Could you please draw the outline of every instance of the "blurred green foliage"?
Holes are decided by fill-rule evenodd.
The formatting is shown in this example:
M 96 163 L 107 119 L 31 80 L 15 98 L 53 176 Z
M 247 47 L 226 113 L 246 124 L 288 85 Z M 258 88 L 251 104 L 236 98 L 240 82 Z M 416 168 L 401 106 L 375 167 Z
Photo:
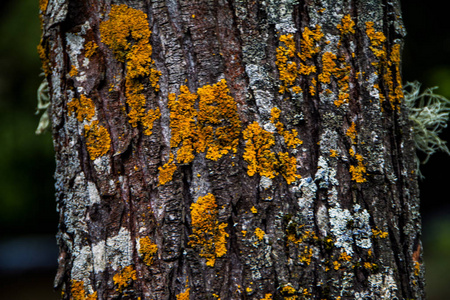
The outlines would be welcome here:
M 36 91 L 43 77 L 39 77 L 41 63 L 35 50 L 40 38 L 40 27 L 38 13 L 38 0 L 22 0 L 20 1 L 11 1 L 2 4 L 0 28 L 0 174 L 0 231 L 3 237 L 25 232 L 56 232 L 57 222 L 54 200 L 53 183 L 54 157 L 50 132 L 38 137 L 34 134 L 39 118 L 34 114 L 36 105 Z

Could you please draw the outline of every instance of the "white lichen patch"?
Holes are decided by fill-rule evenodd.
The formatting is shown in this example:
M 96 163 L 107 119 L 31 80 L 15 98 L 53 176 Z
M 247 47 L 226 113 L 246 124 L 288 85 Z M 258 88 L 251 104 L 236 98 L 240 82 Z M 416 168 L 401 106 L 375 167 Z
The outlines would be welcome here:
M 323 156 L 319 157 L 317 173 L 315 175 L 315 182 L 317 182 L 318 183 L 320 188 L 327 188 L 331 185 L 335 186 L 340 184 L 339 183 L 336 178 L 336 169 L 331 167 L 330 168 L 327 161 Z
M 81 248 L 78 248 L 75 246 L 72 253 L 73 261 L 73 265 L 71 271 L 71 280 L 83 280 L 87 285 L 91 283 L 85 281 L 90 279 L 89 278 L 93 268 L 92 261 L 92 254 L 90 246 L 85 246 Z
M 105 270 L 107 261 L 106 260 L 106 242 L 104 241 L 100 241 L 99 243 L 92 245 L 93 266 L 93 269 L 94 273 L 99 273 L 104 271 Z
M 353 244 L 361 248 L 368 249 L 372 247 L 372 244 L 370 238 L 372 234 L 369 222 L 370 216 L 366 209 L 362 210 L 359 204 L 355 205 L 353 214 L 347 209 L 342 209 L 337 202 L 336 207 L 329 209 L 329 214 L 331 227 L 331 231 L 335 238 L 335 246 L 338 247 L 343 248 L 348 255 L 353 256 Z
M 95 183 L 89 181 L 88 184 L 88 190 L 90 202 L 90 205 L 97 204 L 95 203 L 100 203 L 101 200 L 99 195 L 98 190 L 95 184 Z
M 353 249 L 352 245 L 353 243 L 352 232 L 348 229 L 348 225 L 352 219 L 351 213 L 346 209 L 341 209 L 339 204 L 334 208 L 330 208 L 329 211 L 331 230 L 335 238 L 335 246 L 338 247 L 343 248 L 348 255 L 353 256 Z
M 355 299 L 397 299 L 396 292 L 398 289 L 395 278 L 394 277 L 392 268 L 386 268 L 385 270 L 379 273 L 368 276 L 368 281 L 369 287 L 368 291 L 355 293 Z
M 130 233 L 127 228 L 121 227 L 120 231 L 116 236 L 108 238 L 106 241 L 106 260 L 114 270 L 133 264 L 132 258 L 133 252 L 132 242 Z

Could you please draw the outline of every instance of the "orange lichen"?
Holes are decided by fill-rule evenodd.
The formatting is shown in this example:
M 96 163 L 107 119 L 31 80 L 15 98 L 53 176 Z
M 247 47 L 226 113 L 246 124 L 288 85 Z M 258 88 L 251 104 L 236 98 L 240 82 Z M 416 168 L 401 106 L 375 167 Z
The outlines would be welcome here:
M 158 248 L 156 244 L 152 242 L 150 238 L 148 237 L 144 237 L 139 240 L 139 246 L 140 244 L 139 252 L 141 255 L 145 264 L 150 267 L 153 263 L 155 254 L 157 253 Z
M 49 0 L 39 0 L 39 8 L 41 12 L 41 13 L 45 13 L 46 12 Z
M 154 62 L 151 57 L 152 53 L 152 48 L 149 42 L 151 33 L 146 14 L 139 10 L 131 8 L 123 4 L 121 5 L 112 5 L 108 20 L 104 21 L 100 24 L 100 30 L 102 42 L 108 46 L 113 52 L 118 61 L 126 62 L 126 75 L 125 82 L 127 103 L 130 110 L 128 114 L 130 124 L 136 127 L 138 123 L 143 123 L 148 129 L 149 117 L 146 112 L 146 99 L 143 93 L 144 87 L 142 80 L 147 79 L 155 91 L 159 91 L 159 85 L 158 83 L 161 72 L 153 68 Z M 144 130 L 144 134 L 151 134 L 151 130 Z
M 297 300 L 298 298 L 296 289 L 294 288 L 289 284 L 286 285 L 282 287 L 284 288 L 281 289 L 281 293 L 283 296 L 285 300 Z
M 114 284 L 118 286 L 117 287 L 116 290 L 120 292 L 121 292 L 126 288 L 131 285 L 133 281 L 137 280 L 136 273 L 136 269 L 135 271 L 131 265 L 122 269 L 121 273 L 116 273 L 113 277 Z
M 355 144 L 357 133 L 356 128 L 356 124 L 353 122 L 352 122 L 350 127 L 347 129 L 346 134 L 351 140 L 353 144 Z
M 388 232 L 384 232 L 378 228 L 370 230 L 372 231 L 372 233 L 373 237 L 378 238 L 386 238 L 388 236 Z
M 252 176 L 257 173 L 270 178 L 274 178 L 278 173 L 276 170 L 278 165 L 278 161 L 274 152 L 269 149 L 275 144 L 275 139 L 272 133 L 261 128 L 257 122 L 253 122 L 243 131 L 243 136 L 246 141 L 245 146 L 245 151 L 243 157 L 248 164 L 247 175 Z
M 259 228 L 258 227 L 254 230 L 256 231 L 254 232 L 259 241 L 260 241 L 264 238 L 265 234 L 265 232 Z
M 71 299 L 76 300 L 97 300 L 98 298 L 97 293 L 96 291 L 91 294 L 87 295 L 84 286 L 84 281 L 80 280 L 71 280 Z
M 280 35 L 279 41 L 285 45 L 280 45 L 276 50 L 276 63 L 279 73 L 279 77 L 282 84 L 279 88 L 279 92 L 282 94 L 289 90 L 289 88 L 293 86 L 298 75 L 297 64 L 291 60 L 295 57 L 296 49 L 294 38 L 292 34 L 286 35 Z M 298 92 L 302 90 L 297 86 L 296 91 Z
M 158 167 L 159 173 L 159 185 L 163 185 L 172 180 L 174 172 L 175 172 L 177 167 L 176 166 L 174 162 L 174 155 L 170 152 L 169 161 L 161 167 Z
M 256 206 L 252 206 L 250 210 L 252 210 L 250 211 L 255 214 L 259 211 L 254 207 Z
M 336 150 L 332 149 L 328 150 L 330 151 L 330 157 L 337 157 L 338 156 L 338 152 Z
M 277 132 L 282 136 L 287 147 L 291 148 L 295 148 L 303 143 L 299 138 L 297 138 L 298 134 L 297 130 L 293 129 L 290 131 L 284 129 L 284 124 L 279 121 L 281 110 L 276 107 L 274 107 L 271 111 L 271 121 L 275 126 L 277 128 Z
M 50 60 L 47 51 L 47 44 L 45 44 L 44 45 L 43 40 L 41 40 L 37 47 L 37 51 L 42 63 L 42 69 L 47 77 L 51 74 L 51 69 Z
M 330 83 L 330 80 L 333 73 L 335 73 L 337 69 L 337 65 L 335 61 L 333 61 L 337 59 L 336 55 L 330 52 L 325 52 L 322 56 L 322 72 L 318 77 L 319 81 L 323 82 L 324 83 Z
M 265 294 L 264 298 L 260 299 L 261 300 L 272 300 L 273 298 L 272 299 L 272 294 L 268 293 L 269 294 Z
M 321 26 L 320 25 L 316 25 L 315 29 L 311 30 L 307 27 L 305 27 L 302 33 L 302 38 L 300 44 L 301 53 L 297 55 L 299 56 L 301 60 L 306 61 L 307 59 L 311 59 L 315 54 L 319 53 L 320 49 L 319 47 L 315 46 L 316 42 L 318 42 L 322 39 L 324 35 L 321 30 Z
M 237 110 L 237 106 L 235 100 L 230 96 L 230 92 L 227 86 L 226 80 L 223 79 L 214 85 L 206 85 L 198 89 L 197 93 L 199 97 L 199 108 L 197 117 L 198 125 L 198 135 L 199 139 L 196 142 L 196 148 L 198 152 L 204 152 L 206 149 L 206 158 L 210 159 L 215 161 L 231 151 L 236 153 L 241 131 L 241 124 Z
M 206 266 L 214 266 L 216 258 L 221 257 L 227 253 L 226 244 L 226 239 L 229 235 L 225 230 L 227 223 L 219 223 L 218 218 L 218 213 L 217 204 L 214 195 L 208 194 L 203 197 L 199 197 L 197 202 L 191 204 L 192 234 L 189 236 L 190 240 L 188 244 L 193 247 L 200 249 L 200 256 L 207 259 Z
M 70 77 L 74 77 L 74 76 L 78 75 L 78 71 L 76 67 L 77 66 L 72 65 L 69 74 Z
M 179 293 L 181 294 L 176 295 L 176 299 L 179 300 L 189 300 L 190 298 L 190 288 L 188 288 L 184 291 L 186 292 Z
M 285 179 L 288 184 L 290 184 L 296 180 L 297 179 L 302 177 L 298 173 L 297 175 L 296 158 L 293 156 L 289 156 L 289 153 L 285 152 L 281 152 L 278 154 L 279 164 L 279 170 L 281 174 Z
M 311 247 L 305 246 L 305 247 L 301 255 L 298 256 L 299 260 L 300 263 L 304 265 L 310 265 L 310 264 L 312 260 L 313 254 L 313 250 Z
M 68 110 L 68 114 L 70 115 L 75 112 L 76 112 L 76 117 L 79 122 L 81 122 L 84 120 L 90 121 L 95 114 L 95 105 L 93 101 L 89 98 L 88 98 L 83 94 L 81 94 L 79 99 L 73 97 L 71 101 L 67 103 Z
M 341 34 L 341 35 L 350 34 L 350 33 L 354 34 L 355 32 L 354 25 L 355 27 L 355 22 L 352 20 L 350 15 L 348 14 L 341 19 L 341 24 L 338 24 L 337 27 L 340 30 Z
M 343 261 L 347 261 L 347 262 L 351 261 L 352 257 L 349 255 L 345 252 L 345 251 L 341 253 L 339 259 L 339 260 Z
M 177 161 L 180 163 L 189 163 L 193 160 L 195 152 L 206 152 L 206 158 L 215 161 L 230 152 L 236 153 L 241 131 L 241 124 L 234 99 L 230 96 L 226 81 L 224 79 L 213 85 L 206 85 L 198 89 L 197 94 L 192 94 L 186 86 L 180 87 L 180 93 L 178 97 L 174 94 L 170 94 L 168 104 L 170 111 L 170 126 L 172 131 L 171 144 L 172 148 L 180 147 L 177 152 Z M 195 105 L 198 98 L 198 110 L 195 109 Z
M 152 133 L 153 126 L 154 122 L 155 121 L 161 117 L 160 109 L 158 108 L 154 109 L 150 109 L 142 116 L 141 121 L 142 124 L 144 128 L 144 134 L 149 135 L 153 134 Z
M 84 47 L 85 53 L 85 57 L 88 58 L 89 58 L 95 54 L 97 50 L 98 46 L 96 42 L 94 41 L 90 41 L 86 43 Z
M 196 118 L 197 112 L 194 106 L 198 97 L 196 94 L 192 94 L 186 86 L 180 86 L 180 94 L 177 96 L 173 93 L 168 96 L 168 105 L 170 112 L 170 119 L 171 137 L 170 144 L 171 148 L 180 147 L 177 152 L 177 161 L 180 163 L 190 163 L 194 157 L 194 143 L 197 130 Z
M 98 125 L 99 121 L 97 120 L 88 125 L 84 125 L 84 135 L 86 139 L 86 143 L 87 147 L 91 160 L 94 160 L 99 157 L 105 155 L 109 151 L 111 142 L 110 136 L 107 130 L 104 126 Z
M 363 157 L 359 154 L 355 154 L 355 157 L 357 161 L 357 165 L 351 165 L 349 170 L 352 176 L 351 180 L 353 180 L 357 182 L 358 183 L 363 183 L 367 181 L 365 177 L 366 173 L 367 173 L 366 168 L 363 162 Z

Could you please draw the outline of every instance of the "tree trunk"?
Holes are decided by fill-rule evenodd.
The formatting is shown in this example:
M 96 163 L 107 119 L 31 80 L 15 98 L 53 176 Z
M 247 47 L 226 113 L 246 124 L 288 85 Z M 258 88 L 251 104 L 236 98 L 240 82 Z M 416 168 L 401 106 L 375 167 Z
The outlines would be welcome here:
M 137 1 L 41 0 L 42 40 L 38 47 L 50 87 L 52 128 L 56 158 L 56 197 L 60 220 L 58 237 L 60 254 L 55 287 L 61 287 L 64 299 L 423 299 L 424 292 L 419 204 L 411 128 L 402 101 L 400 57 L 404 32 L 398 0 L 331 1 L 259 0 L 157 0 Z

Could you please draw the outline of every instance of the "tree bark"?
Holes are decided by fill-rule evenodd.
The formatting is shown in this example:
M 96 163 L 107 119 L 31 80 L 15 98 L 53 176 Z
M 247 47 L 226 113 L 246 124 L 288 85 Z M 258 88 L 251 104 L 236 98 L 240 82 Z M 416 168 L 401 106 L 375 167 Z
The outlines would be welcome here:
M 400 55 L 405 33 L 398 0 L 335 1 L 327 0 L 277 0 L 255 1 L 237 0 L 97 1 L 41 0 L 42 39 L 38 48 L 50 87 L 52 128 L 56 160 L 56 198 L 60 219 L 58 238 L 60 255 L 55 287 L 61 287 L 63 299 L 424 299 L 424 291 L 419 204 L 411 128 L 402 101 Z

